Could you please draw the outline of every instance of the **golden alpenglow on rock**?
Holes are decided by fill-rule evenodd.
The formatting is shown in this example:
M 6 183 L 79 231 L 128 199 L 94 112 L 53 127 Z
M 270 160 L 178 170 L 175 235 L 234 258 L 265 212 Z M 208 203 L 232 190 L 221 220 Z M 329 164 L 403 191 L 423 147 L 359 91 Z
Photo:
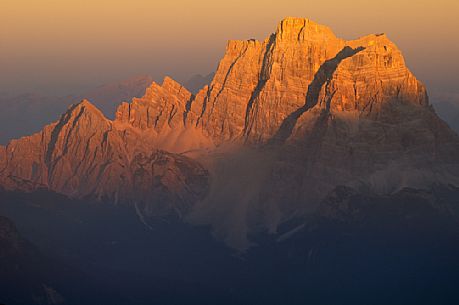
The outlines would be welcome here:
M 303 18 L 286 18 L 279 23 L 276 31 L 264 40 L 229 41 L 211 83 L 195 95 L 167 76 L 162 85 L 152 83 L 143 97 L 120 104 L 113 121 L 108 119 L 87 100 L 71 107 L 58 121 L 47 126 L 38 134 L 11 141 L 6 147 L 0 147 L 0 182 L 5 189 L 33 190 L 42 187 L 73 197 L 136 205 L 147 216 L 170 214 L 185 218 L 191 223 L 211 225 L 216 236 L 233 246 L 244 250 L 250 243 L 247 236 L 250 232 L 264 230 L 275 232 L 280 224 L 294 216 L 307 214 L 339 184 L 369 189 L 380 194 L 386 194 L 404 187 L 421 187 L 438 183 L 459 184 L 459 138 L 435 113 L 429 103 L 425 87 L 409 70 L 399 49 L 384 34 L 372 35 L 348 41 L 339 38 L 327 27 Z

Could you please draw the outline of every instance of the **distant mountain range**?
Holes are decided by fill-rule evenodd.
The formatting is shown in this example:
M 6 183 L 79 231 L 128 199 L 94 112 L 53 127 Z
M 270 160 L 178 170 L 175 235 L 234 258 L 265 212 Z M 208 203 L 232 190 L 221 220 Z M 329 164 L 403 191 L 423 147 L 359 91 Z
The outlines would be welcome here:
M 13 95 L 6 92 L 0 92 L 0 106 L 3 110 L 0 116 L 0 144 L 6 144 L 9 140 L 27 135 L 40 130 L 46 123 L 56 120 L 71 104 L 76 103 L 86 98 L 96 105 L 107 117 L 112 118 L 114 117 L 116 109 L 121 102 L 131 100 L 135 97 L 141 97 L 145 94 L 145 90 L 153 83 L 152 77 L 147 75 L 143 76 L 137 76 L 124 80 L 103 85 L 85 92 L 74 95 L 59 97 L 30 93 L 18 95 Z M 184 85 L 192 92 L 195 93 L 212 80 L 213 74 L 203 76 L 198 74 L 191 77 Z
M 203 76 L 199 74 L 197 74 L 193 76 L 186 82 L 185 81 L 184 87 L 188 89 L 192 94 L 197 94 L 202 88 L 211 83 L 215 75 L 215 73 L 210 73 L 209 75 Z
M 0 94 L 0 106 L 3 110 L 0 116 L 0 143 L 6 144 L 10 139 L 21 137 L 40 130 L 45 125 L 49 122 L 55 120 L 73 103 L 79 102 L 84 96 L 90 99 L 109 117 L 113 117 L 116 106 L 123 101 L 130 100 L 134 97 L 140 97 L 145 93 L 145 89 L 153 82 L 152 78 L 148 76 L 138 76 L 130 79 L 104 85 L 99 87 L 77 95 L 60 97 L 46 96 L 32 93 L 19 95 L 13 95 L 5 93 Z

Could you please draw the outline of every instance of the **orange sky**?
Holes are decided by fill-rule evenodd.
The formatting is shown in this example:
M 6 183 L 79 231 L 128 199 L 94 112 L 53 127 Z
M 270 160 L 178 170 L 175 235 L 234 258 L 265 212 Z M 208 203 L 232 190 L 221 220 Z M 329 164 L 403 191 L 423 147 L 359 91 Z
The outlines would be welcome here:
M 284 0 L 280 1 L 260 0 L 233 0 L 229 1 L 193 0 L 164 0 L 0 0 L 0 91 L 41 91 L 65 94 L 104 83 L 138 74 L 149 74 L 158 79 L 167 74 L 181 81 L 196 73 L 204 74 L 214 70 L 223 52 L 227 39 L 262 39 L 275 30 L 277 22 L 285 16 L 307 17 L 331 27 L 338 36 L 349 39 L 368 34 L 384 32 L 401 48 L 410 67 L 421 80 L 425 81 L 431 90 L 459 91 L 458 81 L 459 63 L 455 56 L 459 53 L 459 0 L 419 0 L 415 1 L 393 0 L 376 1 L 350 0 Z

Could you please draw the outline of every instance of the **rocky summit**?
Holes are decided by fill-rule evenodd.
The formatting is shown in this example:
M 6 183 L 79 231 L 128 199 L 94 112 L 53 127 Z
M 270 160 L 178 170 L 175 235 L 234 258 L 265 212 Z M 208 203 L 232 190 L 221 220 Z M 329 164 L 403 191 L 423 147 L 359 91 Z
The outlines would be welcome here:
M 250 244 L 248 234 L 265 231 L 275 233 L 281 224 L 314 211 L 321 200 L 339 186 L 377 194 L 389 194 L 407 187 L 424 188 L 439 184 L 459 186 L 459 137 L 436 114 L 430 104 L 425 87 L 407 68 L 401 50 L 382 33 L 348 41 L 339 38 L 327 27 L 303 18 L 286 18 L 279 23 L 276 31 L 264 40 L 229 41 L 212 81 L 195 95 L 167 76 L 162 84 L 152 83 L 143 97 L 124 102 L 118 107 L 114 120 L 109 120 L 86 99 L 70 108 L 58 121 L 47 126 L 39 133 L 13 141 L 0 149 L 0 179 L 2 188 L 27 191 L 45 188 L 73 197 L 134 205 L 143 216 L 174 215 L 194 224 L 212 225 L 215 234 L 234 247 L 245 248 Z

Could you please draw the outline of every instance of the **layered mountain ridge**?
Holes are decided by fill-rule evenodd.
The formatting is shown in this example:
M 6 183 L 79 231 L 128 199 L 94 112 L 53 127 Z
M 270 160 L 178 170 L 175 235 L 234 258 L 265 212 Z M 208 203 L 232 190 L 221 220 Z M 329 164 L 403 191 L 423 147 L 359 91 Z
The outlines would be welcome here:
M 109 120 L 87 100 L 73 106 L 56 122 L 47 126 L 37 134 L 12 141 L 5 147 L 0 147 L 0 181 L 3 188 L 29 190 L 43 187 L 74 197 L 133 204 L 145 215 L 175 215 L 197 224 L 212 225 L 216 234 L 232 245 L 243 249 L 249 244 L 248 233 L 266 230 L 274 234 L 281 223 L 308 214 L 329 193 L 340 184 L 381 193 L 389 193 L 405 187 L 428 187 L 435 183 L 459 185 L 459 137 L 432 111 L 424 85 L 416 79 L 406 66 L 401 52 L 383 33 L 349 41 L 337 38 L 329 28 L 303 18 L 285 18 L 275 32 L 263 41 L 230 41 L 211 83 L 194 95 L 181 85 L 166 76 L 162 85 L 152 83 L 142 98 L 135 98 L 118 106 L 114 120 Z

